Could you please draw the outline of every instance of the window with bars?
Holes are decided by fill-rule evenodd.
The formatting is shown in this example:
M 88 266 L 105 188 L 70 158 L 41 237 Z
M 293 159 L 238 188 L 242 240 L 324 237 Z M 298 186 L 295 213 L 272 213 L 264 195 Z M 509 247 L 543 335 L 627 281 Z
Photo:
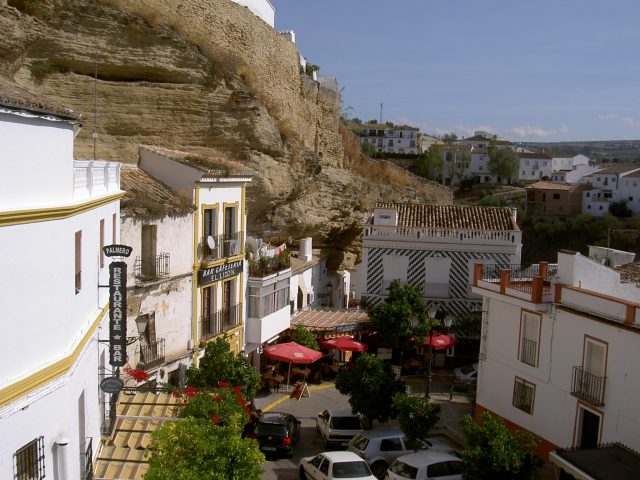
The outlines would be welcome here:
M 535 385 L 520 378 L 516 377 L 514 386 L 513 399 L 513 406 L 529 414 L 533 414 L 533 408 L 535 393 Z
M 522 312 L 521 319 L 520 331 L 519 360 L 524 363 L 536 367 L 538 362 L 538 347 L 540 332 L 540 317 L 527 312 Z
M 14 453 L 14 480 L 39 480 L 45 478 L 44 447 L 44 437 L 42 436 L 27 444 Z

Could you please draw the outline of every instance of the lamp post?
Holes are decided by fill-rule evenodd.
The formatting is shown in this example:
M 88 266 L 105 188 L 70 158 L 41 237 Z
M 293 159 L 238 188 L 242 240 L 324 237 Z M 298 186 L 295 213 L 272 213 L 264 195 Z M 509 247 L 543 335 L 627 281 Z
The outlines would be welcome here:
M 437 309 L 435 306 L 430 306 L 428 310 L 429 330 L 429 355 L 427 369 L 427 377 L 425 393 L 425 398 L 430 398 L 431 372 L 432 368 L 433 350 L 433 336 L 434 320 Z

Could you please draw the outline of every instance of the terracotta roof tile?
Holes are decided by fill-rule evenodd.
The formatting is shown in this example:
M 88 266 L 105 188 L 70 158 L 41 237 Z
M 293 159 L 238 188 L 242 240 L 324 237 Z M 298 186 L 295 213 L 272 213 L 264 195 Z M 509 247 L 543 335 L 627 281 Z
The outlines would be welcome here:
M 525 187 L 525 189 L 550 190 L 576 191 L 583 190 L 590 190 L 594 188 L 587 184 L 571 184 L 563 182 L 539 181 Z
M 620 266 L 615 269 L 620 272 L 621 280 L 627 283 L 634 283 L 640 287 L 640 261 L 636 261 L 631 263 Z
M 613 166 L 607 167 L 592 173 L 586 176 L 595 176 L 605 174 L 614 174 L 625 173 L 636 169 L 640 169 L 640 165 L 617 165 Z
M 510 209 L 502 207 L 480 207 L 456 205 L 401 204 L 387 203 L 377 203 L 374 208 L 392 208 L 398 210 L 398 226 L 415 227 L 446 228 L 477 230 L 508 231 L 519 231 L 519 227 L 514 220 Z
M 536 152 L 518 152 L 517 154 L 519 158 L 523 158 L 542 159 L 551 159 L 552 157 L 547 154 L 548 153 Z
M 81 115 L 63 106 L 56 104 L 49 99 L 41 95 L 32 92 L 23 87 L 19 86 L 5 78 L 0 77 L 0 106 L 8 108 L 28 111 L 37 114 L 48 114 L 68 120 L 80 121 Z
M 122 216 L 128 216 L 155 217 L 167 215 L 183 215 L 194 210 L 192 202 L 188 199 L 180 195 L 168 186 L 150 175 L 142 169 L 124 164 L 121 170 L 121 188 L 126 192 L 121 201 Z

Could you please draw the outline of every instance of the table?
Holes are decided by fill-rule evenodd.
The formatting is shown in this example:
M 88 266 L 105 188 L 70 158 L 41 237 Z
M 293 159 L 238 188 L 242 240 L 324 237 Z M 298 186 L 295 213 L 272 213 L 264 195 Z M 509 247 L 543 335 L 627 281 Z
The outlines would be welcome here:
M 304 368 L 304 369 L 296 367 L 293 367 L 291 370 L 292 375 L 296 377 L 301 377 L 305 378 L 309 376 L 310 372 L 310 368 Z
M 265 372 L 261 375 L 268 387 L 268 388 L 272 390 L 274 393 L 278 391 L 281 383 L 284 381 L 284 376 L 278 374 L 272 375 L 268 372 Z

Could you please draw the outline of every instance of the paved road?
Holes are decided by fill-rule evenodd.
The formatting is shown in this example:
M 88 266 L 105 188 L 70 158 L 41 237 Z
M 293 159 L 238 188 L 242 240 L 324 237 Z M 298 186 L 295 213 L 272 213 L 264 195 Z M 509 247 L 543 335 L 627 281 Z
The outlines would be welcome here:
M 341 408 L 348 407 L 348 397 L 340 394 L 332 385 L 323 385 L 317 390 L 312 390 L 309 397 L 303 397 L 299 400 L 289 399 L 277 405 L 272 404 L 278 397 L 271 396 L 263 399 L 256 399 L 256 405 L 266 410 L 271 401 L 269 411 L 279 411 L 294 414 L 301 422 L 301 437 L 294 451 L 294 455 L 292 459 L 268 458 L 263 465 L 264 472 L 262 480 L 287 480 L 298 479 L 298 465 L 301 457 L 312 456 L 325 450 L 322 438 L 316 430 L 316 415 L 326 409 Z

